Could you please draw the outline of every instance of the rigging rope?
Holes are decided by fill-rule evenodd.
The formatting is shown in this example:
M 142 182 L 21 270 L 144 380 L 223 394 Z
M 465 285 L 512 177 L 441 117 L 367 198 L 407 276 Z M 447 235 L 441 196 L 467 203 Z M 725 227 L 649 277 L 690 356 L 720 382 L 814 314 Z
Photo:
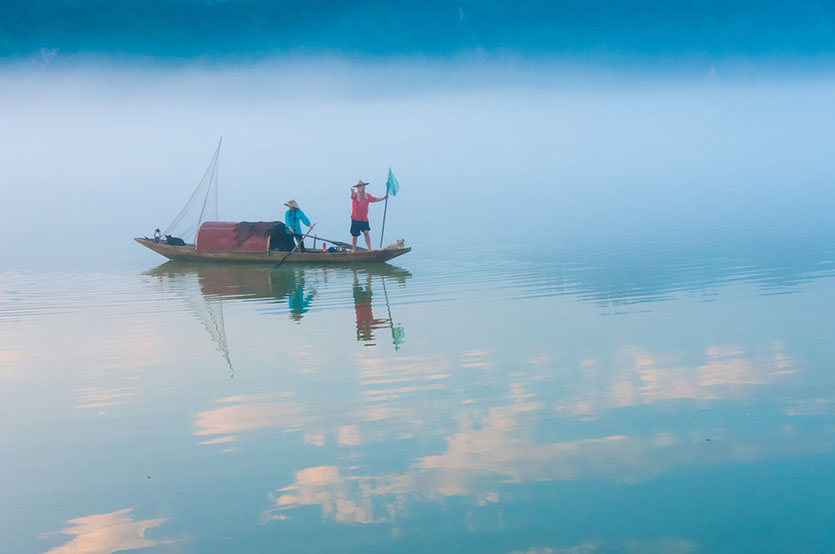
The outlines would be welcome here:
M 212 167 L 212 171 L 211 175 L 209 179 L 209 188 L 203 203 L 197 225 L 199 226 L 202 221 L 205 210 L 212 188 L 213 181 L 216 182 L 214 178 L 216 174 L 217 154 L 214 159 L 214 164 Z
M 217 181 L 219 152 L 222 144 L 222 136 L 216 150 L 209 165 L 203 175 L 197 186 L 189 198 L 185 205 L 170 224 L 165 228 L 164 235 L 174 235 L 183 219 L 192 211 L 199 198 L 199 194 L 205 189 L 205 194 L 197 223 L 181 233 L 184 237 L 193 229 L 197 229 L 202 222 L 204 213 L 213 188 L 214 188 L 214 219 L 217 219 L 218 205 Z

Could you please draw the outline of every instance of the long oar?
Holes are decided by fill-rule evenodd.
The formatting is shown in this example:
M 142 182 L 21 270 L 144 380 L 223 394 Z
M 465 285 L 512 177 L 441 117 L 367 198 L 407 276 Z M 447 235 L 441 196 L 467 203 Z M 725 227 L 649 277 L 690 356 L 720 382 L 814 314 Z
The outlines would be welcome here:
M 353 247 L 351 244 L 331 239 L 329 239 L 312 235 L 310 238 L 321 241 L 330 243 L 334 245 L 349 248 Z M 357 250 L 365 250 L 367 249 L 357 246 Z
M 294 247 L 293 249 L 283 256 L 281 260 L 275 265 L 273 269 L 277 268 L 282 265 L 283 262 L 294 252 L 295 252 L 298 247 L 310 233 L 316 225 L 315 223 L 310 226 L 306 234 L 302 238 Z M 294 239 L 295 241 L 295 236 Z

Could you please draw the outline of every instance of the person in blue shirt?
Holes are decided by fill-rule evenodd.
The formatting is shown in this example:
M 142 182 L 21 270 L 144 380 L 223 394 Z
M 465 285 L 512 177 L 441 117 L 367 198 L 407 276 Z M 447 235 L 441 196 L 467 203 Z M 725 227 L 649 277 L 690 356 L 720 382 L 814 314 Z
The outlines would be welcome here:
M 284 204 L 289 208 L 285 214 L 285 227 L 286 233 L 292 235 L 298 244 L 300 251 L 305 251 L 301 224 L 311 226 L 309 219 L 299 207 L 295 200 L 290 200 Z

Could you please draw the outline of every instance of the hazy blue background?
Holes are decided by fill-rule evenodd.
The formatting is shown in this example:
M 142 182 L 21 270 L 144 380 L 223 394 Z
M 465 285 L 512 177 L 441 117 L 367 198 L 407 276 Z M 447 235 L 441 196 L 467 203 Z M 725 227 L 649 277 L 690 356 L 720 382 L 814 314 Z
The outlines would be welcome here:
M 545 248 L 551 240 L 574 242 L 596 237 L 682 229 L 735 234 L 758 227 L 802 233 L 828 225 L 833 197 L 831 147 L 835 138 L 834 81 L 827 75 L 786 78 L 724 79 L 706 69 L 702 78 L 614 74 L 601 77 L 555 64 L 497 64 L 478 68 L 464 62 L 404 62 L 394 65 L 317 59 L 238 66 L 166 68 L 77 65 L 40 68 L 15 63 L 0 70 L 0 113 L 3 202 L 0 211 L 2 266 L 80 262 L 87 265 L 101 249 L 109 260 L 123 264 L 141 255 L 129 239 L 170 223 L 204 172 L 220 135 L 225 138 L 220 161 L 220 217 L 227 220 L 268 220 L 282 217 L 284 201 L 295 197 L 325 236 L 347 239 L 348 189 L 359 177 L 372 182 L 371 193 L 382 193 L 387 167 L 392 166 L 403 187 L 391 204 L 387 232 L 418 246 L 459 246 L 496 237 Z M 378 231 L 382 205 L 372 210 L 372 226 Z
M 390 165 L 402 183 L 402 193 L 392 202 L 387 234 L 418 246 L 450 247 L 495 240 L 547 249 L 549 243 L 686 233 L 738 236 L 766 227 L 778 235 L 818 235 L 830 225 L 832 167 L 835 19 L 831 2 L 772 2 L 763 7 L 745 2 L 427 2 L 294 2 L 226 1 L 69 2 L 55 1 L 5 2 L 0 7 L 0 185 L 5 199 L 0 206 L 0 267 L 103 263 L 132 264 L 155 259 L 128 240 L 169 224 L 196 185 L 220 136 L 225 137 L 220 164 L 220 217 L 229 220 L 280 219 L 284 201 L 295 197 L 327 237 L 347 238 L 348 187 L 359 178 L 372 181 L 371 193 L 379 193 Z M 380 209 L 373 210 L 372 225 L 379 232 Z

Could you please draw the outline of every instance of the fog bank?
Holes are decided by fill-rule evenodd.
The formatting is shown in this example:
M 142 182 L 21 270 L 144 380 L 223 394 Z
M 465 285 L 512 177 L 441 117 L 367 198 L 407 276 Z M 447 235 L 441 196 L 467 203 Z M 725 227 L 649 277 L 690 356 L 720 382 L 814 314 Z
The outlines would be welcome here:
M 602 75 L 548 65 L 471 67 L 452 64 L 350 64 L 316 58 L 297 63 L 217 67 L 120 69 L 105 65 L 53 70 L 6 66 L 0 73 L 0 164 L 3 168 L 0 237 L 5 267 L 81 263 L 98 258 L 95 250 L 108 249 L 108 263 L 146 263 L 156 259 L 129 240 L 170 223 L 197 184 L 221 135 L 220 218 L 226 220 L 280 220 L 284 201 L 295 198 L 326 237 L 348 238 L 349 187 L 360 178 L 371 182 L 370 192 L 381 195 L 389 165 L 401 181 L 401 193 L 390 203 L 386 235 L 420 247 L 436 246 L 463 236 L 542 244 L 544 240 L 569 242 L 631 234 L 660 235 L 677 230 L 732 233 L 763 227 L 818 234 L 828 226 L 834 176 L 829 152 L 835 130 L 835 112 L 831 108 L 835 78 L 724 79 L 709 69 L 700 78 Z M 372 226 L 377 232 L 382 209 L 372 210 Z

